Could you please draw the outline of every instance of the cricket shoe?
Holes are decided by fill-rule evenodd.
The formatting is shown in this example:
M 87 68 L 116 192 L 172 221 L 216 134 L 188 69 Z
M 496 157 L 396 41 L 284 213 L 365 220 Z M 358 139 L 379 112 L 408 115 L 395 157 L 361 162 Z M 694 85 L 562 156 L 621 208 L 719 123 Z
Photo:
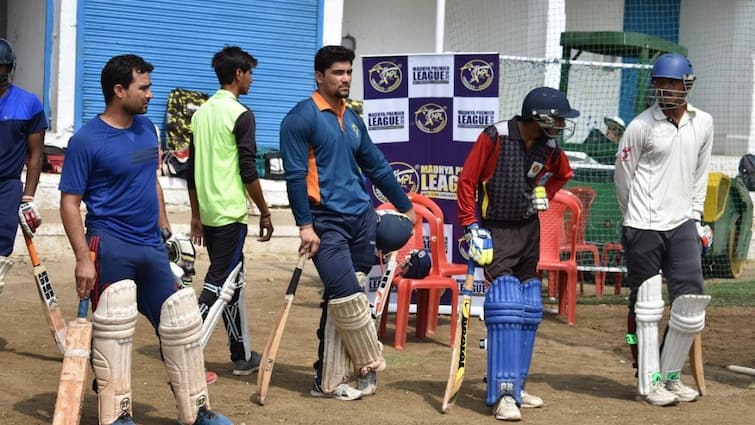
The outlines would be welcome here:
M 357 389 L 361 392 L 363 396 L 368 396 L 376 393 L 377 389 L 377 372 L 373 370 L 364 375 L 357 376 Z
M 666 382 L 665 387 L 668 391 L 672 393 L 678 397 L 679 401 L 688 402 L 693 402 L 697 400 L 700 394 L 697 391 L 682 383 L 681 380 L 672 380 Z
M 260 364 L 261 360 L 261 356 L 256 352 L 252 350 L 249 361 L 243 359 L 239 360 L 233 362 L 233 369 L 232 374 L 238 376 L 246 376 L 258 371 Z
M 663 382 L 658 381 L 650 384 L 650 392 L 642 398 L 650 404 L 657 406 L 665 406 L 674 405 L 679 402 L 679 398 L 673 393 L 666 389 Z
M 528 393 L 522 389 L 521 394 L 521 408 L 539 408 L 544 406 L 544 402 L 542 398 Z
M 116 421 L 111 424 L 113 425 L 136 425 L 129 413 L 124 413 L 126 414 L 121 415 Z
M 512 396 L 508 395 L 503 395 L 499 401 L 494 412 L 495 417 L 497 420 L 508 421 L 521 421 L 521 414 L 519 409 L 516 404 L 516 400 Z
M 315 380 L 309 394 L 314 397 L 331 398 L 339 400 L 348 401 L 360 399 L 363 395 L 362 392 L 350 386 L 346 383 L 343 383 L 337 386 L 332 392 L 326 393 L 323 390 L 321 385 Z
M 234 425 L 227 417 L 208 409 L 204 406 L 200 408 L 197 417 L 193 425 Z

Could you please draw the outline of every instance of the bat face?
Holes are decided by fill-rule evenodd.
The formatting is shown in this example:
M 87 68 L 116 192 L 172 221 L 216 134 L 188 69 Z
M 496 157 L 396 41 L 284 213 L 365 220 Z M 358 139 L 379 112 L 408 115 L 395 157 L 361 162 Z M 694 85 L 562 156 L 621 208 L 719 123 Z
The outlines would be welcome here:
M 41 264 L 31 238 L 25 235 L 26 242 L 33 266 L 33 272 L 39 296 L 43 306 L 43 312 L 58 349 L 63 354 L 65 350 L 67 331 L 65 322 L 61 311 L 50 279 L 45 266 Z
M 86 320 L 86 313 L 88 304 L 85 299 L 81 301 L 79 311 L 79 318 L 69 324 L 68 333 L 66 343 L 67 348 L 63 362 L 60 378 L 52 425 L 79 425 L 82 404 L 86 386 L 88 366 L 88 360 L 90 356 L 92 329 L 92 323 Z

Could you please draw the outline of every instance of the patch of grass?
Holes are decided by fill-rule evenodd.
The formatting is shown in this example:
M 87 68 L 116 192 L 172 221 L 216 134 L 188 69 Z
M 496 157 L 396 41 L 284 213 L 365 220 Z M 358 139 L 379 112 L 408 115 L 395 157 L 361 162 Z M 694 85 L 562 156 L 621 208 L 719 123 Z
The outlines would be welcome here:
M 755 306 L 755 281 L 718 280 L 716 281 L 707 281 L 705 285 L 705 294 L 712 296 L 710 306 Z M 605 295 L 601 298 L 593 296 L 579 296 L 577 302 L 584 305 L 594 305 L 605 304 L 609 305 L 620 304 L 626 304 L 628 300 L 628 291 L 624 289 L 624 294 L 619 296 L 611 295 Z M 668 300 L 667 286 L 664 283 L 663 290 L 664 300 Z

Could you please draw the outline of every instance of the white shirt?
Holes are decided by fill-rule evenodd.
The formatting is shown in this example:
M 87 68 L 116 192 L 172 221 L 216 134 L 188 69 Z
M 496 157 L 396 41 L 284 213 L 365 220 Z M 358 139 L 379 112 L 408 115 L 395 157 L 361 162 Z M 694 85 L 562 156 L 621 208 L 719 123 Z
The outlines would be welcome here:
M 618 203 L 624 217 L 623 226 L 646 230 L 664 231 L 673 229 L 690 219 L 700 220 L 706 195 L 708 172 L 713 140 L 713 120 L 711 115 L 689 104 L 677 127 L 667 118 L 656 104 L 639 114 L 629 125 L 620 141 L 617 155 L 614 178 Z

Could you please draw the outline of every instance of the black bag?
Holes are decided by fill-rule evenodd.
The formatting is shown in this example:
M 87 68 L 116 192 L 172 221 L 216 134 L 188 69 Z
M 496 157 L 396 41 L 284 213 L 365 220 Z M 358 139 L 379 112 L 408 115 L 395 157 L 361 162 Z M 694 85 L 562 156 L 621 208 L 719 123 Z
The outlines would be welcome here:
M 755 191 L 755 155 L 751 154 L 745 154 L 741 159 L 739 165 L 739 173 L 742 177 L 746 186 L 749 191 Z
M 282 180 L 285 178 L 285 174 L 281 152 L 277 150 L 272 150 L 265 152 L 262 156 L 264 163 L 264 176 L 259 176 L 262 178 L 276 180 Z

